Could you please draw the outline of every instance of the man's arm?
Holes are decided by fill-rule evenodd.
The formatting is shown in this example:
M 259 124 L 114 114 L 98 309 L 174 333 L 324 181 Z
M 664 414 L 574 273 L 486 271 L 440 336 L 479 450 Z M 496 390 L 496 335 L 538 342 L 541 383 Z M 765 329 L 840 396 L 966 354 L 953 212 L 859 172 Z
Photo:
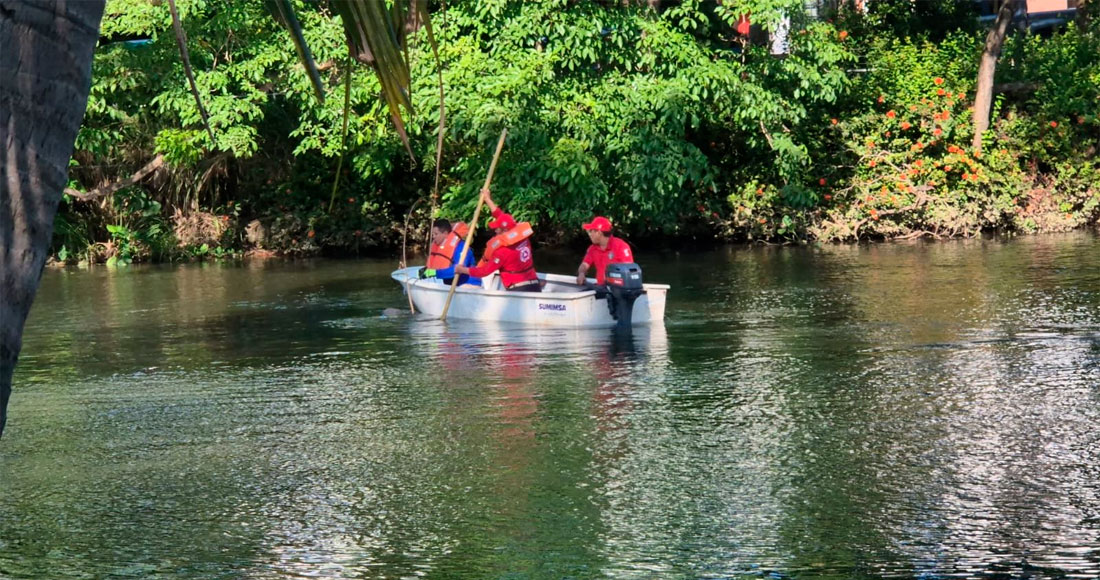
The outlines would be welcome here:
M 587 272 L 595 262 L 594 252 L 593 250 L 596 246 L 593 245 L 588 248 L 577 272 L 577 284 L 583 286 L 586 284 L 586 274 Z
M 498 208 L 497 204 L 493 201 L 490 195 L 490 190 L 487 188 L 483 188 L 480 192 L 482 197 L 489 207 L 491 212 L 495 214 L 497 212 Z
M 473 267 L 459 265 L 454 267 L 454 271 L 460 274 L 468 274 L 474 277 L 483 278 L 500 269 L 501 265 L 501 261 L 499 257 L 494 257 L 494 259 L 481 266 Z M 508 248 L 502 248 L 496 252 L 499 254 Z
M 582 261 L 578 269 L 576 283 L 583 286 L 586 282 L 586 275 L 591 266 L 588 262 Z
M 453 265 L 451 267 L 435 270 L 435 278 L 446 279 L 453 278 L 455 275 L 455 269 Z M 451 257 L 451 263 L 456 265 L 464 247 L 465 242 L 460 240 L 456 246 Z M 473 259 L 472 252 L 466 252 L 465 265 L 469 266 L 473 264 Z

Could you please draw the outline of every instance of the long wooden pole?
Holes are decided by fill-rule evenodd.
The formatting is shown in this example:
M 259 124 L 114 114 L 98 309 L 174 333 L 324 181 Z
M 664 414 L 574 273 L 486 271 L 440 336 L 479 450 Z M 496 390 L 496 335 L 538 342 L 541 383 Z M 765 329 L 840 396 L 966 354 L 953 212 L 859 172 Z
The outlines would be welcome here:
M 484 201 L 484 196 L 479 194 L 479 199 L 465 242 L 463 249 L 460 253 L 458 261 L 455 265 L 464 265 L 466 256 L 470 249 L 474 237 L 480 214 Z M 486 178 L 482 189 L 488 189 L 494 174 L 496 166 L 506 139 L 507 129 L 505 128 L 501 134 Z M 441 315 L 441 320 L 446 320 L 449 307 L 456 289 L 460 275 L 455 273 L 451 285 L 446 302 Z
M 405 218 L 405 226 L 403 236 L 401 268 L 407 270 L 407 237 L 410 217 L 417 205 L 421 202 L 422 198 L 418 198 L 410 207 Z M 416 309 L 411 296 L 411 279 L 406 271 L 405 291 L 408 299 L 411 314 L 416 314 Z M 429 237 L 429 249 L 431 243 Z

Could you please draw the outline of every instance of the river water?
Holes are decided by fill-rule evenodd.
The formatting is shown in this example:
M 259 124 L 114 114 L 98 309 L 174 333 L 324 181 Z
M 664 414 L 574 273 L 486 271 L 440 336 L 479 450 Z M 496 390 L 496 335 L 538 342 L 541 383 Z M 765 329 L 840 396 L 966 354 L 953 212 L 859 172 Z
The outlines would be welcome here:
M 1100 565 L 1100 239 L 1080 233 L 1017 239 L 809 248 L 735 247 L 690 254 L 637 252 L 647 280 L 672 284 L 665 323 L 622 338 L 607 331 L 554 331 L 381 315 L 407 303 L 389 275 L 393 261 L 318 261 L 47 271 L 28 327 L 0 459 L 0 577 L 9 578 L 1096 578 Z M 569 273 L 574 258 L 550 258 L 544 264 Z

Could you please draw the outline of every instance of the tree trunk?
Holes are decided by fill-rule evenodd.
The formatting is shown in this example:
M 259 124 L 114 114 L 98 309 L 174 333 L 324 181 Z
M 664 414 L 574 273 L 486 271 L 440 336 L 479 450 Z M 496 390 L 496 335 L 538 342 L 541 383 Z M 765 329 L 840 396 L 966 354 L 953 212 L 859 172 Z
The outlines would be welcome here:
M 91 66 L 104 6 L 103 0 L 0 0 L 0 187 L 0 437 L 5 427 L 13 374 L 22 343 L 22 331 L 40 280 L 51 239 L 55 212 L 67 180 L 68 165 L 85 109 L 90 87 Z
M 983 133 L 989 128 L 995 70 L 1007 32 L 1017 5 L 1017 0 L 1003 0 L 993 26 L 988 34 L 981 58 L 977 79 L 973 116 L 974 133 L 972 145 L 975 151 L 981 151 Z

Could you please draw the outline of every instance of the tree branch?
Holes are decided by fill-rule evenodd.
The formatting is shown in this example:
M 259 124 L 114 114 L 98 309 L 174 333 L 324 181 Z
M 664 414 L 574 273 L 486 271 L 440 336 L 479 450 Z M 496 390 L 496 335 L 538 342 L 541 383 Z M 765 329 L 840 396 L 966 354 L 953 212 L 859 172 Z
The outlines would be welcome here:
M 160 168 L 164 163 L 163 155 L 159 154 L 156 157 L 130 177 L 111 184 L 99 187 L 91 191 L 85 193 L 71 188 L 66 188 L 65 193 L 70 196 L 85 202 L 94 200 L 104 196 L 109 195 L 123 188 L 128 187 L 140 181 L 153 172 Z

